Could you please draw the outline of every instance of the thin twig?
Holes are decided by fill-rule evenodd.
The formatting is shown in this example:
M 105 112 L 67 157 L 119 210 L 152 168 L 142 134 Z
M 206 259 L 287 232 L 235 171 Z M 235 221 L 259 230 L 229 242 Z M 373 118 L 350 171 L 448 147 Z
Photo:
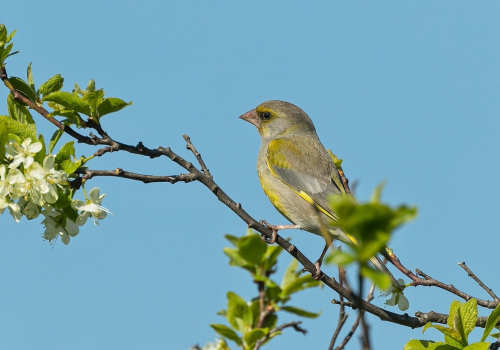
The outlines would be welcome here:
M 140 174 L 125 171 L 120 168 L 115 169 L 117 170 L 98 170 L 82 169 L 78 169 L 75 173 L 83 175 L 81 179 L 88 180 L 94 177 L 119 177 L 137 181 L 140 181 L 144 183 L 165 182 L 171 183 L 182 182 L 188 183 L 196 180 L 196 174 L 188 173 L 190 174 L 183 174 L 167 176 L 160 176 Z
M 258 350 L 274 333 L 279 332 L 286 328 L 293 327 L 296 331 L 301 333 L 305 335 L 308 331 L 298 326 L 303 322 L 299 321 L 298 322 L 294 322 L 286 323 L 280 326 L 273 329 L 265 336 L 257 341 L 254 350 Z
M 333 299 L 332 298 L 331 303 L 334 304 L 351 308 L 355 309 L 356 307 L 354 303 L 346 301 Z
M 336 329 L 335 330 L 331 340 L 330 343 L 328 350 L 333 350 L 334 346 L 339 334 L 347 319 L 349 315 L 348 316 L 345 312 L 345 307 L 343 295 L 339 294 L 339 300 L 340 298 L 339 305 L 340 303 L 339 314 L 339 318 Z M 339 277 L 339 282 L 342 286 L 343 285 L 345 280 L 345 270 L 342 265 L 338 265 Z
M 190 150 L 193 153 L 197 160 L 200 165 L 202 172 L 206 175 L 210 177 L 212 177 L 212 176 L 209 170 L 206 166 L 201 156 L 201 155 L 195 148 L 191 141 L 189 136 L 185 134 L 182 135 L 186 142 L 187 143 L 186 148 Z
M 362 328 L 361 341 L 363 350 L 371 350 L 370 340 L 369 333 L 369 327 L 366 321 L 364 309 L 360 308 L 358 310 L 358 314 Z M 364 279 L 361 273 L 361 266 L 359 267 L 358 276 L 359 291 L 358 296 L 361 298 L 363 294 L 364 280 Z M 372 283 L 372 288 L 374 288 L 374 286 Z
M 356 319 L 351 328 L 349 332 L 346 336 L 342 342 L 335 350 L 340 350 L 344 349 L 348 342 L 352 337 L 356 330 L 359 324 L 361 319 L 361 315 L 359 314 L 358 314 Z M 373 300 L 374 287 L 373 283 L 366 298 L 367 303 L 368 302 L 372 300 Z
M 481 306 L 486 308 L 493 309 L 498 305 L 498 302 L 483 300 L 470 295 L 459 290 L 450 284 L 446 284 L 435 279 L 418 269 L 416 269 L 417 274 L 423 277 L 417 281 L 412 282 L 411 285 L 414 286 L 420 285 L 427 286 L 434 286 L 445 290 L 460 297 L 461 298 L 467 301 L 471 299 L 477 299 L 477 304 Z
M 419 270 L 420 269 L 415 269 L 416 273 L 423 277 L 419 277 L 403 266 L 399 259 L 393 252 L 391 252 L 384 255 L 392 264 L 408 277 L 412 280 L 410 285 L 415 286 L 433 286 L 447 291 L 465 300 L 476 299 L 478 305 L 486 308 L 493 309 L 497 306 L 500 300 L 490 301 L 478 298 L 468 294 L 458 289 L 450 284 L 446 284 L 433 278 Z
M 266 307 L 265 300 L 265 286 L 264 282 L 260 281 L 257 282 L 259 294 L 259 319 L 255 328 L 262 328 L 263 325 L 265 321 L 274 310 L 275 309 L 269 309 Z
M 500 300 L 493 291 L 493 290 L 485 285 L 470 269 L 466 264 L 467 263 L 463 262 L 457 264 L 464 269 L 468 274 L 469 278 L 470 277 L 477 283 L 493 298 L 496 303 L 500 302 Z

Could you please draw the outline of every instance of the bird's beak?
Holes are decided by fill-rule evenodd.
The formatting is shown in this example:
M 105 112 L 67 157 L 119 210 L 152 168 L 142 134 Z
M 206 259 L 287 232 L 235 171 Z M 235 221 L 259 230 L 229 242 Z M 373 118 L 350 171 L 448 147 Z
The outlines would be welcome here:
M 239 118 L 244 120 L 252 124 L 258 128 L 260 127 L 260 123 L 255 109 L 252 110 L 240 116 Z

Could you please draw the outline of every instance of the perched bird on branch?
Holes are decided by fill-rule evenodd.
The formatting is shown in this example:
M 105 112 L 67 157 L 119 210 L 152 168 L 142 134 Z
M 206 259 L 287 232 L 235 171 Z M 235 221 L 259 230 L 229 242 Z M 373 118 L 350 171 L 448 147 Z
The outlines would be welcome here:
M 351 192 L 343 182 L 338 170 L 331 157 L 319 139 L 312 121 L 302 109 L 288 102 L 272 100 L 261 104 L 254 109 L 244 114 L 240 118 L 256 126 L 262 141 L 257 160 L 257 169 L 261 185 L 265 193 L 277 210 L 294 225 L 270 225 L 264 222 L 273 232 L 273 236 L 267 243 L 274 243 L 278 229 L 297 228 L 325 237 L 326 243 L 325 247 L 319 259 L 315 264 L 317 269 L 315 277 L 320 278 L 320 267 L 325 254 L 334 239 L 351 245 L 355 243 L 354 239 L 339 229 L 329 226 L 329 220 L 337 221 L 337 217 L 328 204 L 328 197 L 332 195 L 347 195 Z M 370 260 L 376 268 L 387 273 L 394 279 L 386 267 L 377 256 Z

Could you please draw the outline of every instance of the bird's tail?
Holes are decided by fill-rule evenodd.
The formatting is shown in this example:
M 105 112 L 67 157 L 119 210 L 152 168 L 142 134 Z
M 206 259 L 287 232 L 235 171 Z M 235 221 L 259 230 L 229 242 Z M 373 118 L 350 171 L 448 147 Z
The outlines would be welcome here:
M 403 290 L 403 286 L 399 283 L 393 275 L 380 258 L 376 255 L 370 259 L 371 262 L 376 269 L 387 274 L 391 280 L 394 287 L 399 290 Z M 352 236 L 343 232 L 343 231 L 337 228 L 333 228 L 329 231 L 333 236 L 334 238 L 339 240 L 347 244 L 356 245 L 356 239 Z
M 374 267 L 378 270 L 387 274 L 391 280 L 394 287 L 400 290 L 403 290 L 403 287 L 401 285 L 392 274 L 383 262 L 378 256 L 373 256 L 370 260 Z

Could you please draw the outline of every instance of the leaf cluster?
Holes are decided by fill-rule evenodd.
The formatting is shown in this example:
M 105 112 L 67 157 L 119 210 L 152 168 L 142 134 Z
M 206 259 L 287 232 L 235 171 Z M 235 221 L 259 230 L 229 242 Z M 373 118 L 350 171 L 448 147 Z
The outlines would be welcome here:
M 375 283 L 380 289 L 386 289 L 390 284 L 390 279 L 386 274 L 371 267 L 368 263 L 376 254 L 384 250 L 394 231 L 403 224 L 415 218 L 417 213 L 417 208 L 403 205 L 393 208 L 380 202 L 381 193 L 383 186 L 379 185 L 376 189 L 370 201 L 365 203 L 359 203 L 351 196 L 332 196 L 329 201 L 333 211 L 338 215 L 339 220 L 331 223 L 333 229 L 340 229 L 347 234 L 353 243 L 348 251 L 336 251 L 327 257 L 325 261 L 345 266 L 355 263 L 361 264 L 361 274 Z
M 437 342 L 426 340 L 411 340 L 405 345 L 404 350 L 430 350 L 434 349 L 439 350 L 487 350 L 491 344 L 485 341 L 500 319 L 500 304 L 492 311 L 487 320 L 486 326 L 483 332 L 480 342 L 473 343 L 469 344 L 468 338 L 470 333 L 474 330 L 477 320 L 478 312 L 476 299 L 471 299 L 464 303 L 457 301 L 451 303 L 449 315 L 447 322 L 447 326 L 436 324 L 428 323 L 423 327 L 423 332 L 430 328 L 438 329 L 444 336 L 444 342 Z
M 116 112 L 132 104 L 132 102 L 126 102 L 119 98 L 113 97 L 106 98 L 103 89 L 95 89 L 95 82 L 92 78 L 84 91 L 75 82 L 75 87 L 71 92 L 61 91 L 64 82 L 64 78 L 60 74 L 56 74 L 41 85 L 37 90 L 33 80 L 31 64 L 28 66 L 27 81 L 17 77 L 11 77 L 9 80 L 13 87 L 31 101 L 40 105 L 47 101 L 49 107 L 53 109 L 49 116 L 61 116 L 65 118 L 62 122 L 67 125 L 75 124 L 78 127 L 85 127 L 90 120 L 97 125 L 100 124 L 100 119 L 105 115 Z M 88 120 L 86 122 L 82 117 L 82 115 L 88 116 Z
M 4 25 L 0 24 L 0 67 L 2 71 L 2 80 L 11 93 L 7 98 L 8 115 L 0 117 L 0 165 L 7 165 L 6 169 L 10 169 L 14 158 L 20 159 L 20 157 L 11 155 L 26 145 L 40 142 L 42 146 L 39 152 L 30 155 L 39 165 L 45 167 L 44 160 L 51 159 L 47 162 L 53 170 L 46 168 L 43 176 L 39 171 L 36 179 L 31 177 L 26 188 L 32 190 L 22 197 L 8 193 L 0 199 L 8 204 L 14 218 L 19 221 L 18 213 L 25 214 L 29 220 L 38 217 L 42 207 L 51 207 L 60 215 L 51 214 L 51 222 L 63 223 L 67 218 L 75 222 L 79 213 L 72 204 L 74 195 L 81 183 L 76 186 L 71 186 L 70 181 L 77 178 L 76 171 L 84 168 L 85 163 L 95 156 L 76 158 L 74 141 L 67 142 L 55 153 L 55 147 L 67 128 L 73 124 L 79 127 L 92 127 L 102 135 L 104 134 L 100 126 L 100 120 L 103 116 L 118 111 L 131 104 L 114 97 L 106 98 L 103 89 L 97 89 L 92 79 L 84 91 L 76 84 L 71 92 L 61 91 L 65 82 L 61 74 L 56 74 L 36 88 L 31 62 L 28 66 L 26 79 L 15 77 L 7 77 L 4 67 L 5 59 L 13 54 L 11 40 L 16 31 L 8 34 Z M 30 184 L 39 185 L 46 177 L 52 179 L 50 171 L 64 171 L 70 182 L 65 179 L 53 189 L 51 196 L 55 201 L 45 202 L 39 198 L 41 189 Z M 35 121 L 27 105 L 58 127 L 47 144 L 42 134 L 37 134 Z M 22 189 L 26 180 L 19 180 L 19 183 L 9 183 L 10 187 L 16 186 Z M 20 163 L 19 170 L 23 174 L 33 174 Z M 44 102 L 53 109 L 52 114 L 45 110 Z M 33 215 L 26 215 L 29 204 Z M 10 143 L 10 150 L 7 157 L 7 147 Z M 65 117 L 60 121 L 54 117 Z M 33 209 L 33 202 L 39 210 Z M 44 187 L 45 195 L 48 187 Z M 46 157 L 52 154 L 56 157 Z
M 8 33 L 6 28 L 4 24 L 0 24 L 0 67 L 4 67 L 4 62 L 6 58 L 13 55 L 18 53 L 18 51 L 14 52 L 11 52 L 13 45 L 13 43 L 9 43 L 17 31 L 15 30 L 9 34 Z
M 259 340 L 265 339 L 265 343 L 282 332 L 275 330 L 278 320 L 278 312 L 283 311 L 303 317 L 312 318 L 317 317 L 320 313 L 311 312 L 288 304 L 292 295 L 304 289 L 318 287 L 321 282 L 313 280 L 309 275 L 300 276 L 302 271 L 298 267 L 297 260 L 293 260 L 285 271 L 280 284 L 270 277 L 276 272 L 277 259 L 283 250 L 279 245 L 269 245 L 262 241 L 259 235 L 249 231 L 247 235 L 240 237 L 229 235 L 225 236 L 234 246 L 224 248 L 224 252 L 229 258 L 229 265 L 239 267 L 249 272 L 254 282 L 258 287 L 259 295 L 248 302 L 237 294 L 231 291 L 227 293 L 227 308 L 217 313 L 225 317 L 229 326 L 222 324 L 214 324 L 210 325 L 220 336 L 235 343 L 243 349 L 253 349 Z

